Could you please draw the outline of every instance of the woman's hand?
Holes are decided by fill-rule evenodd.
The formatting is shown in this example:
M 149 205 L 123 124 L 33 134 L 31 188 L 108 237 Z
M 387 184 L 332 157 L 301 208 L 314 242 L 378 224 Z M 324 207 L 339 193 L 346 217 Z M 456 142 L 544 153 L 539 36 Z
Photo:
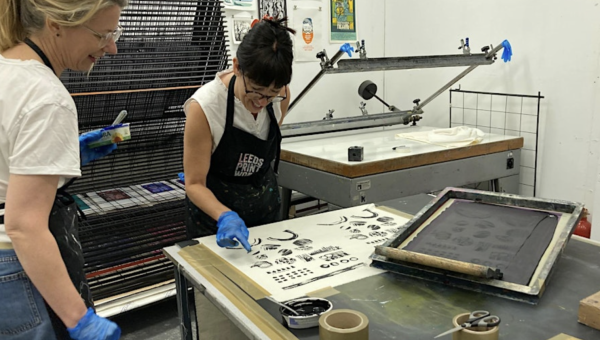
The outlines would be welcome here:
M 102 130 L 95 130 L 83 134 L 79 136 L 80 151 L 81 159 L 81 164 L 86 165 L 90 162 L 103 157 L 111 153 L 117 148 L 117 144 L 112 144 L 95 148 L 91 148 L 87 145 L 102 138 Z

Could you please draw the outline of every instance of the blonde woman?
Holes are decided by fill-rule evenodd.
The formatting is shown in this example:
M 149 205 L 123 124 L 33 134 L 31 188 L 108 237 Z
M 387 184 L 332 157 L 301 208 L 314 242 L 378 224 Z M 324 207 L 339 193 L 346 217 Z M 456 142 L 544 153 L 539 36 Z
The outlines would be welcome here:
M 116 324 L 95 314 L 91 297 L 84 273 L 81 247 L 78 241 L 76 207 L 72 198 L 64 190 L 66 182 L 81 175 L 80 166 L 112 152 L 116 145 L 90 150 L 86 144 L 101 137 L 96 131 L 78 137 L 77 111 L 73 100 L 58 78 L 65 69 L 89 71 L 96 62 L 106 54 L 115 54 L 117 50 L 115 43 L 122 31 L 118 23 L 122 8 L 126 6 L 128 0 L 0 0 L 0 126 L 0 302 L 0 338 L 4 340 L 103 339 L 118 339 L 121 331 Z

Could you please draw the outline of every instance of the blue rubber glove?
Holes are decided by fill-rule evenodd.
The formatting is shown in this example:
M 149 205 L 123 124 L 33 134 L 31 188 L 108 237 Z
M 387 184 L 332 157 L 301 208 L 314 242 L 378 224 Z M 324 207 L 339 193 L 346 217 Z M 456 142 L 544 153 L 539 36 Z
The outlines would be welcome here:
M 74 328 L 67 328 L 70 336 L 74 340 L 119 340 L 121 333 L 121 331 L 117 324 L 96 314 L 92 308 L 88 308 L 86 314 L 82 317 Z
M 503 51 L 502 58 L 504 62 L 512 61 L 511 60 L 512 54 L 512 48 L 508 40 L 504 40 L 502 43 L 503 47 Z
M 217 222 L 217 226 L 218 230 L 216 236 L 217 244 L 221 247 L 236 247 L 239 241 L 245 249 L 249 252 L 251 251 L 251 246 L 248 241 L 249 232 L 243 220 L 239 216 L 238 214 L 232 211 L 228 211 L 221 214 Z
M 90 162 L 105 156 L 109 154 L 117 148 L 116 144 L 112 144 L 95 148 L 88 147 L 88 144 L 101 139 L 102 135 L 102 130 L 95 130 L 90 132 L 85 133 L 79 136 L 80 152 L 82 165 L 86 165 Z
M 352 47 L 349 43 L 345 43 L 340 47 L 340 51 L 342 51 L 348 54 L 350 58 L 351 56 L 352 58 L 352 52 L 354 51 L 354 47 Z

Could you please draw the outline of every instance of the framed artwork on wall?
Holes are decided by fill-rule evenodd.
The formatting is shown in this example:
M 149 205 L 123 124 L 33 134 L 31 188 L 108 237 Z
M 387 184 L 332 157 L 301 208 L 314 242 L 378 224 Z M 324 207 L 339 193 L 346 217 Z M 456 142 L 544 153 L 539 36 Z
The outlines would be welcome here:
M 259 18 L 261 19 L 265 16 L 276 18 L 282 18 L 287 16 L 287 5 L 286 0 L 259 0 Z
M 255 0 L 222 0 L 224 5 L 225 5 L 225 9 L 243 10 L 248 11 L 252 10 L 254 8 L 254 4 Z
M 233 30 L 232 35 L 234 44 L 240 44 L 244 37 L 248 32 L 250 30 L 251 26 L 252 19 L 250 18 L 234 18 L 233 21 Z
M 357 40 L 356 21 L 356 15 L 355 0 L 330 0 L 330 42 L 354 42 Z

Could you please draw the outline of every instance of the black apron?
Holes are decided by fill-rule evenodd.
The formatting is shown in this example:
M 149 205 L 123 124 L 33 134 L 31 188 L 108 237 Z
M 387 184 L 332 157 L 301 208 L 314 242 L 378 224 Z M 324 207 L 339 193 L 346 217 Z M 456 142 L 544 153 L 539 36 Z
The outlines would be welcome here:
M 93 301 L 90 289 L 85 276 L 83 252 L 79 238 L 79 217 L 85 217 L 70 194 L 66 192 L 67 187 L 76 179 L 74 178 L 58 189 L 49 217 L 49 228 L 56 241 L 70 278 L 75 287 L 84 301 L 87 307 L 93 307 Z M 47 304 L 47 309 L 53 324 L 57 339 L 71 339 L 65 326 L 51 308 Z M 27 38 L 24 42 L 34 50 L 44 62 L 46 66 L 53 70 L 51 63 L 41 49 Z
M 281 138 L 279 126 L 274 114 L 272 103 L 266 106 L 270 121 L 269 134 L 267 140 L 262 140 L 247 132 L 238 129 L 233 126 L 234 116 L 234 86 L 237 76 L 233 75 L 229 84 L 227 101 L 226 122 L 224 132 L 219 144 L 211 157 L 211 163 L 206 181 L 206 185 L 221 203 L 239 215 L 244 221 L 247 227 L 252 227 L 279 221 L 281 200 L 278 188 L 276 174 L 279 161 Z M 213 235 L 217 233 L 216 221 L 199 209 L 190 199 L 186 196 L 186 227 L 188 238 L 193 238 Z
M 58 189 L 49 217 L 49 227 L 50 231 L 56 240 L 62 258 L 66 266 L 69 276 L 87 307 L 93 307 L 93 302 L 91 292 L 87 283 L 84 270 L 84 262 L 83 253 L 78 236 L 79 209 L 71 195 L 64 190 L 75 180 L 73 179 L 66 184 Z M 65 326 L 60 319 L 46 303 L 46 307 L 52 323 L 57 340 L 67 340 L 71 339 Z M 0 224 L 4 224 L 4 216 L 0 216 Z M 0 209 L 5 209 L 5 203 L 0 203 Z

